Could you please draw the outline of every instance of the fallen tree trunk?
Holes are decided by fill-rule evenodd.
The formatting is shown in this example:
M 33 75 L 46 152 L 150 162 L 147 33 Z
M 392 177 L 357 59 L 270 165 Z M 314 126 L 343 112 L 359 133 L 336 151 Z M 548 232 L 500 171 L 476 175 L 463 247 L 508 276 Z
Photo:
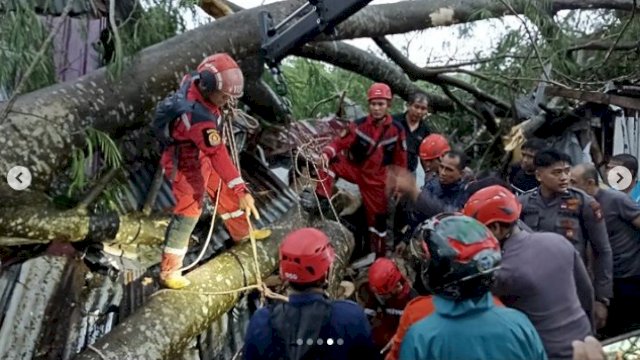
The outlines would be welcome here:
M 169 222 L 169 216 L 159 214 L 147 215 L 140 213 L 134 213 L 123 215 L 117 215 L 116 213 L 91 215 L 79 210 L 59 210 L 48 204 L 41 204 L 37 207 L 32 204 L 18 207 L 0 208 L 0 246 L 11 246 L 44 243 L 53 241 L 72 242 L 87 240 L 110 243 L 148 245 L 158 245 L 163 242 L 165 232 Z
M 143 308 L 126 319 L 112 331 L 76 357 L 77 360 L 132 359 L 176 359 L 189 344 L 192 338 L 205 331 L 214 320 L 230 310 L 240 297 L 239 293 L 224 295 L 209 295 L 197 293 L 230 291 L 256 282 L 252 249 L 249 243 L 245 243 L 216 257 L 187 275 L 192 284 L 188 289 L 175 291 L 165 290 L 154 295 Z M 273 234 L 269 239 L 258 242 L 257 250 L 261 274 L 265 277 L 277 270 L 278 246 L 282 238 L 293 229 L 304 226 L 303 221 L 298 215 L 298 211 L 295 207 L 272 226 Z M 342 275 L 353 247 L 353 236 L 346 240 L 340 234 L 337 223 L 327 222 L 321 225 L 333 240 L 338 260 L 332 276 L 334 282 Z
M 91 127 L 112 134 L 125 129 L 144 125 L 147 113 L 159 99 L 175 88 L 184 71 L 195 67 L 204 55 L 220 51 L 227 51 L 240 60 L 257 55 L 261 36 L 256 22 L 259 10 L 268 9 L 277 23 L 305 2 L 301 0 L 287 0 L 229 15 L 197 29 L 189 31 L 143 50 L 116 80 L 110 80 L 106 69 L 100 69 L 72 82 L 54 85 L 19 97 L 8 112 L 8 116 L 0 121 L 0 173 L 5 175 L 12 166 L 21 165 L 29 168 L 33 175 L 33 188 L 42 190 L 48 187 L 54 170 L 65 166 L 73 147 L 83 145 L 82 130 Z M 504 5 L 488 0 L 465 0 L 453 4 L 448 0 L 421 0 L 369 6 L 340 26 L 337 39 L 380 36 L 475 20 L 474 14 L 481 10 L 490 16 L 501 16 L 505 14 Z M 605 1 L 601 0 L 554 0 L 550 6 L 554 11 L 565 8 L 575 9 L 600 8 L 630 10 L 634 4 L 632 0 Z M 0 197 L 12 191 L 3 180 L 0 184 Z M 441 103 L 431 101 L 435 110 L 443 106 L 450 106 L 451 102 Z M 521 12 L 524 7 L 515 3 L 514 9 Z M 0 113 L 4 112 L 6 104 L 0 107 Z

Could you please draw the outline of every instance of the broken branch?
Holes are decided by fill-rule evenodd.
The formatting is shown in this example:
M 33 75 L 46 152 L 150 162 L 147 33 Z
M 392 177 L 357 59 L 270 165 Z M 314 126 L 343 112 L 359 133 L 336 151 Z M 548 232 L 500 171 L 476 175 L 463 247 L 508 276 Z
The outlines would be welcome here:
M 463 90 L 468 92 L 479 100 L 488 102 L 493 104 L 504 111 L 509 111 L 512 107 L 505 101 L 485 93 L 474 85 L 450 76 L 445 75 L 438 71 L 433 71 L 427 68 L 421 68 L 414 64 L 407 58 L 384 37 L 373 38 L 375 42 L 388 57 L 404 70 L 411 80 L 424 80 L 439 85 L 449 85 Z

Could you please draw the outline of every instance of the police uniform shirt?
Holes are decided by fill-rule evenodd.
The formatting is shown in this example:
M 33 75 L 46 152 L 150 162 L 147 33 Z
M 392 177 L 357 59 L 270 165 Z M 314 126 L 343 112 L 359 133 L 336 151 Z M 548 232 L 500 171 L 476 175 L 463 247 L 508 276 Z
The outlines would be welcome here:
M 622 278 L 636 276 L 640 276 L 640 230 L 635 227 L 632 223 L 640 214 L 640 206 L 636 203 L 626 194 L 622 192 L 610 189 L 600 189 L 595 195 L 596 200 L 601 204 L 603 212 L 613 256 L 613 274 L 614 278 Z
M 595 276 L 594 287 L 597 299 L 609 299 L 612 295 L 612 255 L 602 211 L 600 205 L 595 199 L 579 189 L 569 188 L 565 193 L 549 199 L 544 199 L 539 187 L 519 196 L 522 207 L 521 218 L 532 230 L 540 232 L 554 232 L 562 235 L 570 241 L 582 256 L 584 263 L 588 264 L 586 255 L 587 243 L 591 244 L 594 254 L 594 268 Z M 541 259 L 541 264 L 544 264 L 544 259 Z

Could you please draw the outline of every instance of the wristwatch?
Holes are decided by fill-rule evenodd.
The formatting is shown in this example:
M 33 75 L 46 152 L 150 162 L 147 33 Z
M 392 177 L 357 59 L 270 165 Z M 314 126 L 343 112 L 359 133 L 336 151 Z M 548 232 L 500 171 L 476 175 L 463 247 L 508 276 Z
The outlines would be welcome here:
M 596 301 L 601 303 L 608 307 L 609 307 L 610 303 L 610 300 L 606 298 L 596 298 Z

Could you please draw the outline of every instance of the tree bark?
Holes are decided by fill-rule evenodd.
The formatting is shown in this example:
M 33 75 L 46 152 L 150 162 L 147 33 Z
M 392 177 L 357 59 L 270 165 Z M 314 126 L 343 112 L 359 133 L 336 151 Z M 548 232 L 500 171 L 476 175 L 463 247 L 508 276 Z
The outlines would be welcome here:
M 43 204 L 0 208 L 0 246 L 9 246 L 44 243 L 52 241 L 73 242 L 87 240 L 110 243 L 148 245 L 159 245 L 163 242 L 165 232 L 169 222 L 169 216 L 163 215 L 154 215 L 148 216 L 142 213 L 135 213 L 123 215 L 107 214 L 90 215 L 83 211 L 77 210 L 60 210 L 47 203 Z
M 74 81 L 55 85 L 18 97 L 5 119 L 0 120 L 0 173 L 5 175 L 12 166 L 21 165 L 30 169 L 33 177 L 33 189 L 45 190 L 55 169 L 65 166 L 73 147 L 82 145 L 82 130 L 90 126 L 111 134 L 127 129 L 143 125 L 155 103 L 176 87 L 185 70 L 194 68 L 206 54 L 222 51 L 227 51 L 240 60 L 257 55 L 260 44 L 260 35 L 257 23 L 258 11 L 267 9 L 277 22 L 300 6 L 304 0 L 288 0 L 232 14 L 194 30 L 179 35 L 141 51 L 117 79 L 111 79 L 104 67 Z M 488 10 L 491 16 L 502 16 L 505 12 L 503 4 L 489 0 L 421 0 L 369 6 L 340 26 L 336 39 L 381 36 L 475 20 L 471 16 L 480 9 Z M 550 7 L 554 10 L 600 8 L 630 10 L 634 0 L 555 0 Z M 12 191 L 3 180 L 0 184 L 0 197 Z M 522 6 L 514 4 L 515 11 L 522 11 Z M 0 106 L 0 114 L 4 111 L 5 105 Z M 436 110 L 440 104 L 434 103 Z
M 230 310 L 239 298 L 239 293 L 224 295 L 209 295 L 193 293 L 230 291 L 256 282 L 256 277 L 252 249 L 248 242 L 222 254 L 187 275 L 193 284 L 185 290 L 163 291 L 156 294 L 137 312 L 126 319 L 92 346 L 101 353 L 88 349 L 77 356 L 75 360 L 134 359 L 175 359 L 184 351 L 192 338 L 205 331 L 214 320 Z M 266 277 L 277 269 L 278 246 L 282 238 L 290 231 L 303 225 L 295 206 L 273 226 L 273 233 L 270 238 L 257 243 L 258 260 L 261 274 Z M 338 223 L 328 222 L 323 225 L 333 241 L 339 261 L 334 271 L 334 279 L 341 278 L 345 268 L 339 264 L 347 262 L 353 247 L 353 236 L 345 241 L 343 237 L 330 235 L 340 232 Z
M 319 42 L 306 45 L 299 50 L 294 54 L 304 57 L 329 63 L 347 70 L 352 71 L 378 82 L 383 82 L 388 84 L 392 88 L 393 92 L 405 99 L 408 99 L 409 95 L 417 91 L 425 92 L 410 80 L 401 68 L 385 60 L 356 47 L 342 42 L 335 41 L 331 42 Z M 453 111 L 453 102 L 445 97 L 432 94 L 428 94 L 430 105 L 434 105 L 435 108 L 444 111 Z

